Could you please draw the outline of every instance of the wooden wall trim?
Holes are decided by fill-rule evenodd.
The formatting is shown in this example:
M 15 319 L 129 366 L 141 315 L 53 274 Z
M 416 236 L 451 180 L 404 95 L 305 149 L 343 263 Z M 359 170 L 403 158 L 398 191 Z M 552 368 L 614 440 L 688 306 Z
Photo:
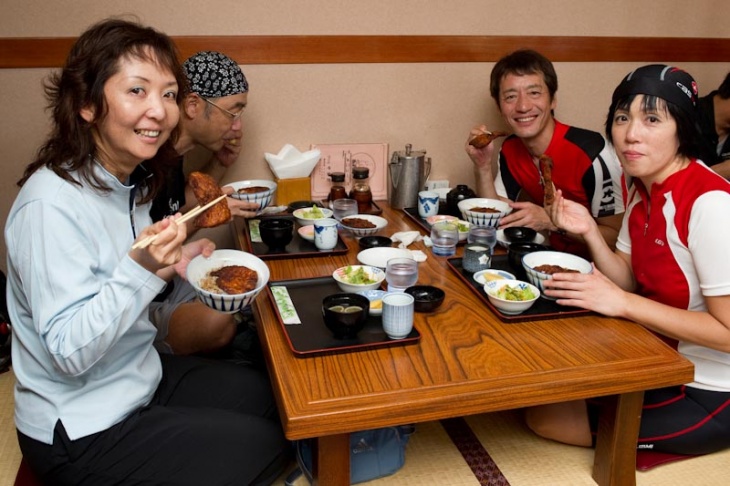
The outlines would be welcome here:
M 523 47 L 534 48 L 555 62 L 724 62 L 730 59 L 730 38 L 606 37 L 541 36 L 372 36 L 307 35 L 297 36 L 173 36 L 184 58 L 200 50 L 218 50 L 224 52 L 243 65 L 268 64 L 461 62 L 493 62 L 512 50 Z M 75 38 L 0 38 L 0 68 L 45 68 L 61 66 Z

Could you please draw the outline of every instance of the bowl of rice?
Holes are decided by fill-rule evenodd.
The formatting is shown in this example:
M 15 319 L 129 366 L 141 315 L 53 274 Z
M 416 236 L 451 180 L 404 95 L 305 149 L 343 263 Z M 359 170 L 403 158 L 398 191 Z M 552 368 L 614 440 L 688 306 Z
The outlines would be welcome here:
M 194 288 L 198 296 L 207 306 L 224 313 L 236 313 L 250 304 L 269 281 L 270 275 L 268 266 L 259 258 L 249 253 L 236 250 L 216 250 L 207 258 L 201 255 L 194 258 L 188 265 L 186 272 L 187 279 Z

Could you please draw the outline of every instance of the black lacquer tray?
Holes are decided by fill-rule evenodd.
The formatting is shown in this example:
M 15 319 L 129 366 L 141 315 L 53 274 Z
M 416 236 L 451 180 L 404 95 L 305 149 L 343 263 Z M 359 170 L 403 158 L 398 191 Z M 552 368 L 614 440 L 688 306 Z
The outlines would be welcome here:
M 554 301 L 541 297 L 536 301 L 534 305 L 522 313 L 517 315 L 510 315 L 504 314 L 492 305 L 483 289 L 483 286 L 476 282 L 473 278 L 473 274 L 462 267 L 462 258 L 448 258 L 447 262 L 449 266 L 480 298 L 495 315 L 505 322 L 512 323 L 539 320 L 582 316 L 591 313 L 591 311 L 579 308 L 560 305 Z M 507 271 L 513 274 L 515 273 L 508 263 L 507 255 L 494 255 L 492 258 L 491 268 Z
M 294 216 L 278 215 L 274 216 L 262 216 L 257 218 L 247 219 L 242 230 L 248 246 L 252 253 L 263 260 L 272 259 L 298 258 L 305 257 L 318 257 L 335 254 L 347 254 L 348 248 L 338 233 L 338 242 L 333 250 L 321 251 L 317 249 L 313 241 L 309 241 L 301 237 L 297 231 L 298 227 Z M 267 245 L 262 242 L 253 241 L 251 235 L 251 225 L 256 221 L 273 217 L 285 219 L 290 219 L 295 222 L 292 241 L 282 250 L 271 251 Z
M 415 327 L 406 338 L 398 340 L 389 339 L 383 330 L 381 316 L 369 316 L 364 329 L 353 339 L 336 339 L 325 325 L 321 309 L 322 299 L 328 295 L 343 292 L 331 276 L 307 279 L 270 281 L 267 287 L 267 291 L 276 311 L 277 317 L 293 353 L 299 357 L 303 357 L 334 352 L 348 352 L 371 348 L 412 344 L 420 340 L 420 334 Z M 285 286 L 302 324 L 284 324 L 270 288 L 273 286 Z

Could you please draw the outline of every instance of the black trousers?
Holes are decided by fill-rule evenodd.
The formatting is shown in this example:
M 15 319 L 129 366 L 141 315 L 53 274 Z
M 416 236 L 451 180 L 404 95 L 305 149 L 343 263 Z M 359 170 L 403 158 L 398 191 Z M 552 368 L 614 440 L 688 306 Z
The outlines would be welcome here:
M 151 403 L 147 406 L 132 412 L 125 420 L 102 432 L 73 441 L 69 439 L 61 422 L 56 423 L 53 445 L 48 445 L 18 433 L 21 451 L 31 467 L 46 484 L 71 485 L 239 485 L 271 484 L 289 463 L 291 447 L 282 432 L 267 377 L 253 369 L 225 362 L 184 356 L 162 355 L 163 378 Z

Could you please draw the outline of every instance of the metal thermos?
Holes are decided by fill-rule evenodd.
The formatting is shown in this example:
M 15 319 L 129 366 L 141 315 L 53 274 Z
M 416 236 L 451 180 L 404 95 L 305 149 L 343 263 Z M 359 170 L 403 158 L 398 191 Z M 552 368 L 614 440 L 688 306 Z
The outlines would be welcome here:
M 404 208 L 417 207 L 418 192 L 423 190 L 430 173 L 431 165 L 431 159 L 425 157 L 426 151 L 412 151 L 412 144 L 407 144 L 404 151 L 397 151 L 393 152 L 389 166 L 388 200 L 391 207 L 400 209 Z

